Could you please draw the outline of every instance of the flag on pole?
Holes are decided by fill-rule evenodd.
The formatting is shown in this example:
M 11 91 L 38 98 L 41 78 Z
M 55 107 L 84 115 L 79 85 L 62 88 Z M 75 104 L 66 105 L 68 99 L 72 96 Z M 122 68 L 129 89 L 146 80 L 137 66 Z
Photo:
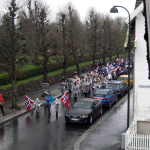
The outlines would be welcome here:
M 28 97 L 26 95 L 25 104 L 25 110 L 30 111 L 30 109 L 32 105 L 34 102 L 35 101 L 33 101 Z
M 69 109 L 69 101 L 67 92 L 64 93 L 64 94 L 60 99 L 67 108 Z

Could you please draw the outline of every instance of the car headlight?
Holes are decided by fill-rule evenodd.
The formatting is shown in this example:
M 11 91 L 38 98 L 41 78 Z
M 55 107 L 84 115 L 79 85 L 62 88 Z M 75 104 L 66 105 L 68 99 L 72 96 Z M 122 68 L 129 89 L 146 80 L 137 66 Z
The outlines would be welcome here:
M 82 118 L 88 118 L 88 115 L 84 115 L 86 116 L 82 116 Z

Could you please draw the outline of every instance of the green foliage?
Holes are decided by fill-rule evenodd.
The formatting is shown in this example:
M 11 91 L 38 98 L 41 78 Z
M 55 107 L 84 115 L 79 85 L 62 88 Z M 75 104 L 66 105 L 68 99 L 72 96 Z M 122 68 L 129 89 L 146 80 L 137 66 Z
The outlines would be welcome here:
M 42 75 L 44 72 L 43 67 L 41 64 L 40 66 L 28 64 L 26 65 L 25 65 L 21 68 L 20 68 L 18 73 L 16 75 L 16 81 L 26 80 L 26 79 L 40 75 Z M 53 61 L 50 62 L 54 62 L 49 65 L 51 66 L 48 66 L 48 72 L 50 72 L 61 69 L 62 67 L 63 69 L 63 64 L 59 62 Z M 11 83 L 11 76 L 10 78 L 9 74 L 3 73 L 3 75 L 0 75 L 0 85 L 5 85 Z M 91 59 L 90 55 L 85 55 L 80 61 L 80 63 L 85 62 L 91 61 L 92 57 Z M 67 64 L 67 67 L 74 65 L 74 60 L 71 58 L 69 58 L 69 60 Z M 24 60 L 24 57 L 19 58 L 22 60 Z M 97 59 L 99 59 L 98 56 L 97 54 Z M 42 57 L 41 58 L 42 60 Z

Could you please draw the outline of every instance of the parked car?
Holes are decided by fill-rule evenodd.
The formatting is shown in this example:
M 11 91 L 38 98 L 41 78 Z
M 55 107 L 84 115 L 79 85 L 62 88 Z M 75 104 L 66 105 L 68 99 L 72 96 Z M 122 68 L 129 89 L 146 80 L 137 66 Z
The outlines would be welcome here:
M 126 83 L 125 84 L 129 85 L 128 84 L 128 75 L 123 75 L 119 76 L 119 78 L 117 80 L 123 81 L 122 80 Z M 130 86 L 133 86 L 133 80 L 131 76 L 130 77 Z
M 87 98 L 84 98 L 80 99 L 76 102 L 74 104 L 70 110 L 65 113 L 65 120 L 66 122 L 75 123 L 88 123 L 92 124 L 94 119 L 99 115 L 101 114 L 102 116 L 102 105 L 101 101 L 97 100 L 98 99 Z
M 109 106 L 111 108 L 113 103 L 118 101 L 118 97 L 116 92 L 110 89 L 98 89 L 100 90 L 96 90 L 94 94 L 93 93 L 92 98 L 98 99 L 101 100 L 103 106 L 104 105 Z
M 125 83 L 122 79 L 122 81 L 116 80 L 110 80 L 112 81 L 108 81 L 106 87 L 108 89 L 112 89 L 112 90 L 117 92 L 118 96 L 123 96 L 126 92 L 127 94 L 128 87 L 127 83 L 126 85 Z

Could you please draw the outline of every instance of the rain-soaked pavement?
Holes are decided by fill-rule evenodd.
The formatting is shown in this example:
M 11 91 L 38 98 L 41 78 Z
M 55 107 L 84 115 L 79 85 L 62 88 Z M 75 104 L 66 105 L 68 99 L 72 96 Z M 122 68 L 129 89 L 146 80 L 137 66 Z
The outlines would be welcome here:
M 127 96 L 126 96 L 122 99 L 125 99 L 118 102 L 122 102 L 119 104 L 114 106 L 114 109 L 111 110 L 109 114 L 104 117 L 103 121 L 99 122 L 95 128 L 89 133 L 89 131 L 86 137 L 83 141 L 80 141 L 80 149 L 83 150 L 121 150 L 121 139 L 122 133 L 125 133 L 127 129 Z M 134 105 L 133 104 L 133 89 L 130 96 L 130 113 L 129 124 L 131 124 L 133 119 L 133 109 Z
M 72 150 L 76 141 L 80 138 L 83 133 L 90 128 L 91 125 L 87 124 L 66 124 L 64 118 L 65 111 L 67 110 L 65 106 L 64 105 L 60 103 L 60 106 L 58 118 L 56 118 L 54 107 L 54 106 L 51 107 L 51 111 L 52 115 L 49 119 L 47 115 L 47 110 L 45 106 L 42 106 L 39 116 L 36 116 L 34 111 L 28 113 L 3 125 L 4 126 L 0 126 L 0 150 Z M 86 150 L 86 142 L 90 143 L 86 139 L 82 142 L 81 146 L 81 150 L 85 148 Z M 70 107 L 74 102 L 74 101 L 72 97 L 70 97 Z M 108 137 L 100 137 L 105 141 L 103 142 L 107 142 Z M 119 124 L 119 120 L 120 118 L 115 117 L 117 118 L 112 118 L 112 121 L 116 119 Z M 104 113 L 110 109 L 106 108 L 104 108 Z M 100 118 L 102 117 L 100 115 L 96 120 L 95 122 Z M 109 122 L 108 124 L 103 124 L 103 126 L 108 126 Z M 84 97 L 81 93 L 79 97 Z M 111 128 L 110 126 L 110 130 L 111 132 Z M 114 112 L 115 114 L 115 109 Z M 93 131 L 96 132 L 98 131 Z
M 34 111 L 28 113 L 3 125 L 4 126 L 0 126 L 0 150 L 51 150 L 49 149 L 56 150 L 69 150 L 73 149 L 74 144 L 79 137 L 89 128 L 88 124 L 84 125 L 76 124 L 66 124 L 64 118 L 65 111 L 67 110 L 65 106 L 61 103 L 60 102 L 60 106 L 58 118 L 56 118 L 54 107 L 54 105 L 52 105 L 51 109 L 51 113 L 52 113 L 50 118 L 48 118 L 47 113 L 47 108 L 44 106 L 41 107 L 40 114 L 39 116 L 36 116 Z M 71 101 L 70 100 L 70 105 L 74 103 L 74 99 L 70 97 Z M 80 97 L 82 96 L 84 95 L 80 95 Z

